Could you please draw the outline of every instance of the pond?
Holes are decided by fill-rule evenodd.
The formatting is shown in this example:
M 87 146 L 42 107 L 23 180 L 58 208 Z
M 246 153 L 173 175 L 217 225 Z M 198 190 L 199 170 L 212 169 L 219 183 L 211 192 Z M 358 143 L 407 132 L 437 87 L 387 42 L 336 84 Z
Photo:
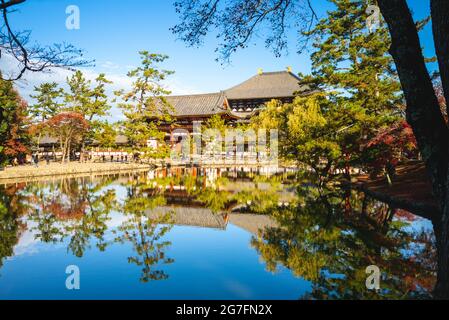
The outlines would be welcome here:
M 44 182 L 31 182 L 0 187 L 0 299 L 385 299 L 427 299 L 435 281 L 436 262 L 432 229 L 429 221 L 370 199 L 361 194 L 337 189 L 319 190 L 302 180 L 299 173 L 269 170 L 173 168 L 120 175 L 71 179 L 57 178 Z M 379 290 L 367 289 L 367 266 L 377 266 L 381 272 Z

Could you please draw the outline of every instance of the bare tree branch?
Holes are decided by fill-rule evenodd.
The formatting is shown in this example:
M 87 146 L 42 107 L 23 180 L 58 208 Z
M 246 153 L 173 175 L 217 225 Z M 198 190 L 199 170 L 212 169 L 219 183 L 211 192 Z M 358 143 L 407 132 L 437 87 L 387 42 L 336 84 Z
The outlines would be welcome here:
M 175 4 L 175 8 L 181 19 L 180 23 L 170 29 L 182 40 L 191 46 L 199 46 L 207 34 L 213 30 L 217 32 L 216 36 L 222 41 L 216 50 L 219 54 L 219 58 L 224 61 L 229 61 L 231 56 L 237 49 L 247 47 L 258 33 L 262 34 L 265 39 L 265 46 L 273 51 L 276 56 L 280 56 L 287 49 L 287 32 L 293 25 L 297 30 L 300 36 L 309 31 L 317 20 L 317 16 L 309 0 L 237 0 L 230 2 L 219 0 L 178 0 Z
M 13 74 L 6 78 L 1 72 L 0 75 L 3 80 L 14 81 L 21 79 L 26 71 L 35 72 L 39 72 L 48 71 L 55 67 L 64 68 L 69 68 L 92 65 L 93 61 L 83 59 L 83 51 L 75 48 L 72 44 L 55 44 L 51 46 L 28 45 L 30 41 L 30 31 L 14 32 L 10 24 L 8 16 L 9 13 L 8 8 L 26 1 L 27 0 L 11 0 L 7 2 L 4 0 L 0 0 L 0 7 L 2 24 L 0 24 L 0 58 L 6 56 L 10 56 L 18 62 L 18 70 Z
M 0 5 L 0 10 L 7 9 L 7 8 L 24 2 L 27 0 L 11 0 L 7 2 L 3 1 L 2 2 Z

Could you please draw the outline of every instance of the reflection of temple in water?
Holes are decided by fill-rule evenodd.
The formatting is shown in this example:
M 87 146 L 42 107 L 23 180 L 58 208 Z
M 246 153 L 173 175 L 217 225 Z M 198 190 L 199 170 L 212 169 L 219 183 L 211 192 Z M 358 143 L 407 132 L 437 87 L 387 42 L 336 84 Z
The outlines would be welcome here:
M 174 177 L 178 178 L 188 176 L 195 178 L 204 178 L 204 187 L 216 187 L 215 183 L 218 178 L 224 177 L 230 180 L 231 182 L 238 179 L 239 183 L 247 181 L 252 181 L 254 177 L 258 176 L 265 177 L 271 177 L 277 175 L 285 175 L 295 172 L 295 169 L 285 168 L 280 168 L 276 166 L 246 167 L 241 167 L 237 166 L 235 167 L 229 167 L 225 168 L 215 167 L 180 167 L 164 168 L 148 171 L 146 177 L 150 180 L 157 178 Z
M 149 218 L 156 219 L 160 216 L 172 212 L 173 214 L 173 222 L 175 225 L 219 229 L 224 230 L 229 223 L 243 229 L 252 234 L 257 234 L 258 230 L 268 227 L 274 227 L 277 225 L 271 217 L 264 215 L 245 213 L 241 213 L 242 206 L 235 202 L 229 202 L 220 213 L 214 212 L 196 199 L 196 197 L 190 193 L 184 185 L 178 185 L 172 184 L 165 187 L 164 196 L 168 205 L 146 212 Z M 260 182 L 256 184 L 252 179 L 255 175 L 261 175 L 269 176 L 286 171 L 273 170 L 273 168 L 259 168 L 259 171 L 252 168 L 230 168 L 226 169 L 220 168 L 180 168 L 160 169 L 153 171 L 149 171 L 147 176 L 151 181 L 157 178 L 174 177 L 183 177 L 188 176 L 196 178 L 201 182 L 201 188 L 210 188 L 222 191 L 236 192 L 256 189 L 265 190 L 269 190 L 270 186 L 269 183 Z M 288 202 L 295 196 L 294 192 L 290 192 L 284 189 L 279 191 L 280 200 L 284 203 Z M 226 177 L 228 182 L 222 185 L 217 184 L 218 178 Z M 154 183 L 154 188 L 159 187 Z
M 151 219 L 156 220 L 165 214 L 172 213 L 172 220 L 174 225 L 207 228 L 225 230 L 229 223 L 247 231 L 252 234 L 256 235 L 259 229 L 263 229 L 269 227 L 276 227 L 277 225 L 275 221 L 269 216 L 263 215 L 244 213 L 213 213 L 210 209 L 198 207 L 187 207 L 165 206 L 156 208 L 153 210 L 147 210 L 146 215 Z

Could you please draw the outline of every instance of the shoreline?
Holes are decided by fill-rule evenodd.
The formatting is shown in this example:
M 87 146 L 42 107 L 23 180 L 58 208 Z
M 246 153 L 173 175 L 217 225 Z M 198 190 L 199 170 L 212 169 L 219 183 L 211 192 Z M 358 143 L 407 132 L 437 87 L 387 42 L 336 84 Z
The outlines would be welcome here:
M 111 174 L 123 172 L 138 171 L 153 169 L 155 165 L 149 164 L 125 163 L 85 163 L 73 162 L 61 164 L 62 163 L 53 163 L 47 164 L 43 162 L 37 167 L 31 165 L 14 167 L 6 167 L 4 171 L 0 171 L 0 183 L 1 185 L 30 181 L 40 178 L 48 179 L 50 178 L 60 176 L 84 176 L 102 174 Z
M 390 186 L 384 177 L 380 177 L 376 179 L 371 179 L 367 176 L 359 177 L 355 182 L 351 183 L 352 187 L 363 192 L 370 197 L 389 204 L 394 207 L 408 211 L 414 214 L 433 221 L 438 215 L 439 209 L 438 205 L 433 196 L 431 184 L 425 169 L 424 163 L 420 162 L 415 162 L 398 166 L 396 176 L 393 177 L 393 184 Z
M 403 209 L 428 219 L 432 220 L 438 211 L 438 208 L 431 194 L 431 187 L 424 175 L 424 168 L 422 164 L 399 166 L 398 174 L 393 183 L 393 187 L 390 187 L 383 178 L 373 179 L 366 177 L 358 177 L 355 182 L 349 184 L 349 186 L 364 193 L 369 196 L 380 201 L 387 203 L 397 208 Z M 112 162 L 101 163 L 89 162 L 52 163 L 48 164 L 42 162 L 38 167 L 28 165 L 13 167 L 6 167 L 4 171 L 0 171 L 0 185 L 9 185 L 13 184 L 46 181 L 57 179 L 62 177 L 71 178 L 94 177 L 126 173 L 140 172 L 150 170 L 158 167 L 153 164 L 147 164 Z M 215 167 L 211 165 L 209 167 Z

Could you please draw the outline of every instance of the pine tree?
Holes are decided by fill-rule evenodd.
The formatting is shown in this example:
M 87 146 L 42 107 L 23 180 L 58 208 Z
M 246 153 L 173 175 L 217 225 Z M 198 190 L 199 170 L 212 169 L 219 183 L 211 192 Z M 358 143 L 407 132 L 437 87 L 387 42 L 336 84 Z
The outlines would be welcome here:
M 381 131 L 392 126 L 398 121 L 402 120 L 402 109 L 403 103 L 400 84 L 394 69 L 392 60 L 388 53 L 390 43 L 388 32 L 384 26 L 379 26 L 373 33 L 367 29 L 364 3 L 347 0 L 331 0 L 335 5 L 335 9 L 319 22 L 306 36 L 315 38 L 314 51 L 311 56 L 312 64 L 312 74 L 307 76 L 300 75 L 302 84 L 308 84 L 313 91 L 307 95 L 296 98 L 293 103 L 282 105 L 278 102 L 271 102 L 252 123 L 256 126 L 280 129 L 282 153 L 286 159 L 296 160 L 314 170 L 321 182 L 331 177 L 331 173 L 344 171 L 349 178 L 351 167 L 367 168 L 366 161 L 376 157 L 372 148 L 368 152 L 365 147 Z
M 105 148 L 112 148 L 116 146 L 116 139 L 117 133 L 115 129 L 115 124 L 110 124 L 106 122 L 102 121 L 98 121 L 100 122 L 94 122 L 93 126 L 95 126 L 95 128 L 92 135 L 92 139 L 95 141 L 98 146 Z
M 106 92 L 106 85 L 113 83 L 107 79 L 106 80 L 105 74 L 99 74 L 95 81 L 95 86 L 92 88 L 92 81 L 86 79 L 82 72 L 78 70 L 71 77 L 66 80 L 70 90 L 65 95 L 65 100 L 67 104 L 67 111 L 71 112 L 75 112 L 83 115 L 89 125 L 89 131 L 86 132 L 82 140 L 81 149 L 82 157 L 85 149 L 86 142 L 91 142 L 103 132 L 107 129 L 108 124 L 102 118 L 108 115 L 111 108 Z
M 32 129 L 36 134 L 36 146 L 39 147 L 42 134 L 42 127 L 45 122 L 60 112 L 63 105 L 61 102 L 63 95 L 63 88 L 58 88 L 58 84 L 54 82 L 50 83 L 43 83 L 39 86 L 35 86 L 34 89 L 35 94 L 30 96 L 37 101 L 29 109 L 29 114 L 34 125 Z
M 87 119 L 91 118 L 91 98 L 92 94 L 90 89 L 91 81 L 86 79 L 81 71 L 77 70 L 72 76 L 67 78 L 67 84 L 69 88 L 68 92 L 65 93 L 65 97 L 66 107 L 64 111 L 71 112 L 76 112 L 81 114 Z
M 54 82 L 49 83 L 43 83 L 38 86 L 35 86 L 34 89 L 35 94 L 30 96 L 36 100 L 36 103 L 30 106 L 29 111 L 30 115 L 34 121 L 43 122 L 54 116 L 59 113 L 63 104 L 62 104 L 60 100 L 63 94 L 63 88 L 58 88 L 58 84 Z
M 67 104 L 67 111 L 72 112 L 77 112 L 84 115 L 85 119 L 89 122 L 104 116 L 107 116 L 110 109 L 111 108 L 106 94 L 106 85 L 113 83 L 107 79 L 106 80 L 105 74 L 99 74 L 95 81 L 95 87 L 92 88 L 92 81 L 86 79 L 83 73 L 78 70 L 69 78 L 67 78 L 67 83 L 69 87 L 69 91 L 65 95 L 65 100 Z
M 148 51 L 140 51 L 141 66 L 129 72 L 127 76 L 133 80 L 133 86 L 130 92 L 119 91 L 115 94 L 123 100 L 118 104 L 126 118 L 122 125 L 124 132 L 133 148 L 134 152 L 142 152 L 148 157 L 162 157 L 166 155 L 168 151 L 163 142 L 165 133 L 158 130 L 159 125 L 163 123 L 168 124 L 172 122 L 173 107 L 168 102 L 165 97 L 171 93 L 163 87 L 162 82 L 170 75 L 174 73 L 171 71 L 160 69 L 158 65 L 164 62 L 168 57 L 165 55 L 149 53 Z M 156 139 L 162 147 L 158 150 L 154 150 L 147 145 L 149 139 Z
M 401 120 L 402 107 L 404 103 L 399 80 L 396 73 L 393 60 L 388 52 L 391 44 L 388 31 L 385 25 L 379 25 L 375 31 L 367 29 L 367 22 L 366 3 L 361 1 L 341 0 L 329 0 L 335 5 L 335 9 L 329 12 L 306 36 L 313 36 L 316 40 L 313 45 L 314 51 L 311 56 L 312 62 L 312 77 L 306 77 L 305 82 L 312 81 L 319 89 L 331 93 L 334 104 L 338 106 L 341 117 L 334 119 L 339 122 L 336 128 L 346 167 L 350 165 L 360 165 L 364 162 L 363 146 L 377 134 L 378 130 L 391 125 L 395 122 Z

